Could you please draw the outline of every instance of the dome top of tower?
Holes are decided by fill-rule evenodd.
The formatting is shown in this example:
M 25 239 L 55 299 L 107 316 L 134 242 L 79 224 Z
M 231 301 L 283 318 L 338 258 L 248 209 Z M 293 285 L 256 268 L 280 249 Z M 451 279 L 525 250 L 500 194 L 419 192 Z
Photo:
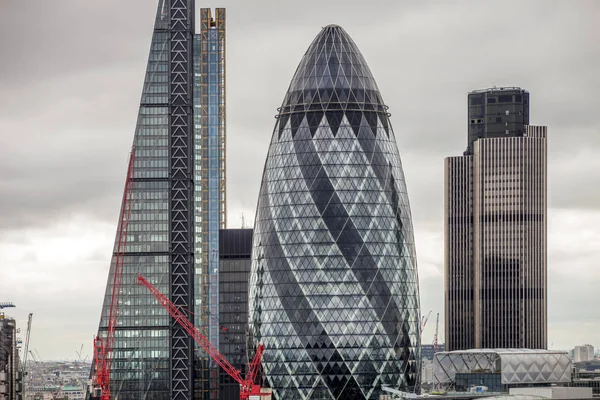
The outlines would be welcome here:
M 322 104 L 369 104 L 371 109 L 382 109 L 384 104 L 375 81 L 367 64 L 360 51 L 348 33 L 338 25 L 331 24 L 323 28 L 313 41 L 304 55 L 293 77 L 283 103 L 282 108 L 290 111 L 302 105 L 308 110 L 311 105 Z

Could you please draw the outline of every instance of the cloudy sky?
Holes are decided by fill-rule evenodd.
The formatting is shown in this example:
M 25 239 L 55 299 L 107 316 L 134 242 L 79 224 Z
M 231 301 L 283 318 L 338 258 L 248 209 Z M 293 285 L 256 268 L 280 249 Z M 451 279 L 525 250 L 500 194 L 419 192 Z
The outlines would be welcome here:
M 362 51 L 389 106 L 405 170 L 415 226 L 423 313 L 434 310 L 424 334 L 424 344 L 432 341 L 436 312 L 443 313 L 443 157 L 462 154 L 466 144 L 466 92 L 492 86 L 521 86 L 531 92 L 531 123 L 549 126 L 549 345 L 564 349 L 588 342 L 600 346 L 600 157 L 600 24 L 600 2 L 596 1 L 379 1 L 305 1 L 228 0 L 215 4 L 198 1 L 198 6 L 227 8 L 228 219 L 230 228 L 240 226 L 242 212 L 248 221 L 253 219 L 262 168 L 276 113 L 294 71 L 308 45 L 323 26 L 332 23 L 344 26 Z M 45 359 L 74 358 L 81 345 L 91 358 L 93 336 L 97 328 L 128 157 L 134 131 L 157 0 L 0 0 L 0 301 L 12 300 L 18 308 L 3 310 L 25 326 L 28 312 L 34 312 L 31 346 Z

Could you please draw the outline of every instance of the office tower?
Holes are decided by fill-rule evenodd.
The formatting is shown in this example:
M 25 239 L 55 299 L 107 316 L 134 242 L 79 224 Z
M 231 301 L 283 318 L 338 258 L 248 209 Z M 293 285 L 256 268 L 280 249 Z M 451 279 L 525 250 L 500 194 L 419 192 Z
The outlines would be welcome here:
M 7 318 L 0 311 L 0 399 L 20 399 L 23 395 L 23 388 L 22 375 L 19 357 L 19 351 L 17 343 L 17 332 L 15 319 Z
M 421 355 L 423 360 L 427 359 L 428 360 L 433 360 L 435 353 L 436 355 L 435 346 L 432 344 L 422 344 L 421 351 Z M 441 342 L 438 346 L 437 352 L 441 352 L 445 351 L 445 344 Z
M 196 250 L 195 257 L 197 261 L 196 270 L 201 273 L 195 279 L 196 290 L 195 325 L 201 328 L 215 348 L 219 348 L 219 332 L 218 321 L 211 317 L 219 314 L 219 230 L 226 227 L 225 163 L 226 114 L 225 103 L 225 87 L 226 16 L 224 8 L 216 8 L 214 16 L 209 8 L 201 8 L 200 13 L 200 32 L 195 39 L 195 101 L 194 117 L 196 128 L 195 200 L 196 212 Z M 219 389 L 219 366 L 200 352 L 204 356 L 197 371 L 196 388 L 196 397 L 217 399 Z
M 219 268 L 219 281 L 220 309 L 219 313 L 220 333 L 220 351 L 224 356 L 234 367 L 242 372 L 242 376 L 246 376 L 247 370 L 246 336 L 248 317 L 248 286 L 251 262 L 252 240 L 252 229 L 225 229 L 220 231 L 219 246 L 220 263 Z M 240 400 L 240 385 L 228 375 L 225 371 L 221 370 L 219 379 L 220 383 L 219 400 Z
M 279 110 L 263 174 L 255 222 L 250 290 L 249 328 L 255 344 L 261 342 L 265 347 L 262 364 L 267 384 L 277 399 L 378 399 L 383 384 L 409 391 L 419 387 L 420 364 L 418 280 L 411 214 L 400 157 L 386 107 L 365 60 L 349 35 L 340 26 L 328 25 L 317 35 L 300 62 Z
M 446 349 L 450 351 L 474 348 L 523 348 L 546 349 L 547 335 L 546 186 L 546 126 L 529 126 L 529 93 L 519 88 L 493 88 L 469 93 L 468 132 L 468 146 L 463 156 L 445 158 L 445 319 Z
M 587 344 L 585 345 L 579 346 L 575 346 L 573 352 L 573 358 L 575 362 L 581 362 L 590 361 L 594 359 L 594 347 L 591 345 Z
M 136 284 L 137 275 L 142 274 L 174 303 L 189 312 L 195 324 L 218 346 L 218 322 L 208 317 L 212 313 L 218 315 L 218 233 L 225 223 L 225 205 L 224 182 L 225 102 L 224 91 L 225 11 L 218 8 L 214 19 L 208 9 L 201 9 L 199 34 L 195 33 L 194 0 L 159 0 L 133 144 L 133 175 L 129 180 L 132 194 L 124 196 L 122 208 L 128 210 L 119 221 L 99 329 L 99 337 L 106 337 L 117 255 L 123 254 L 123 270 L 111 373 L 112 393 L 120 399 L 183 399 L 217 397 L 218 369 L 197 346 L 189 336 L 154 299 L 147 289 Z M 127 246 L 120 248 L 124 239 Z

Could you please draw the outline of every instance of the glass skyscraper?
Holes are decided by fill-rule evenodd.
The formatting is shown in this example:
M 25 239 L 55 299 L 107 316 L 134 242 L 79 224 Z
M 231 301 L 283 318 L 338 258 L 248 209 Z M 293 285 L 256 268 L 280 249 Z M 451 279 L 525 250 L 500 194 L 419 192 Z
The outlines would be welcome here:
M 220 328 L 220 352 L 236 369 L 240 370 L 242 376 L 246 376 L 248 363 L 246 347 L 247 346 L 248 298 L 249 275 L 251 264 L 252 240 L 252 229 L 222 229 L 220 233 L 220 266 L 219 270 L 220 290 L 219 318 Z M 219 400 L 240 400 L 240 385 L 223 370 L 221 370 L 219 381 Z
M 384 385 L 409 391 L 418 389 L 420 372 L 418 279 L 411 214 L 400 157 L 386 107 L 365 60 L 348 34 L 340 26 L 330 25 L 321 30 L 302 58 L 279 110 L 263 174 L 255 223 L 249 304 L 249 328 L 255 344 L 259 342 L 266 346 L 262 364 L 267 386 L 272 387 L 276 399 L 378 399 Z
M 219 230 L 225 226 L 225 9 L 216 9 L 214 16 L 209 9 L 200 9 L 199 34 L 195 31 L 194 0 L 159 0 L 134 139 L 135 160 L 131 201 L 111 374 L 111 389 L 113 397 L 121 399 L 167 399 L 217 398 L 218 394 L 218 369 L 154 299 L 147 289 L 136 284 L 137 275 L 141 273 L 174 303 L 191 312 L 190 317 L 215 346 L 219 345 L 218 315 L 219 287 L 218 267 L 219 259 Z M 105 338 L 114 278 L 115 260 L 113 254 L 98 335 Z M 115 240 L 114 254 L 119 250 Z

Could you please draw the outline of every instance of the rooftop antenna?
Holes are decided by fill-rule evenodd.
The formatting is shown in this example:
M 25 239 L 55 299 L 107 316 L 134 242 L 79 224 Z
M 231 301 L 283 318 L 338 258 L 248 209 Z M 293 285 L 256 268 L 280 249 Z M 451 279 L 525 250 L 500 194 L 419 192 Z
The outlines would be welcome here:
M 241 228 L 244 229 L 246 228 L 245 219 L 244 213 L 242 211 L 241 216 Z

